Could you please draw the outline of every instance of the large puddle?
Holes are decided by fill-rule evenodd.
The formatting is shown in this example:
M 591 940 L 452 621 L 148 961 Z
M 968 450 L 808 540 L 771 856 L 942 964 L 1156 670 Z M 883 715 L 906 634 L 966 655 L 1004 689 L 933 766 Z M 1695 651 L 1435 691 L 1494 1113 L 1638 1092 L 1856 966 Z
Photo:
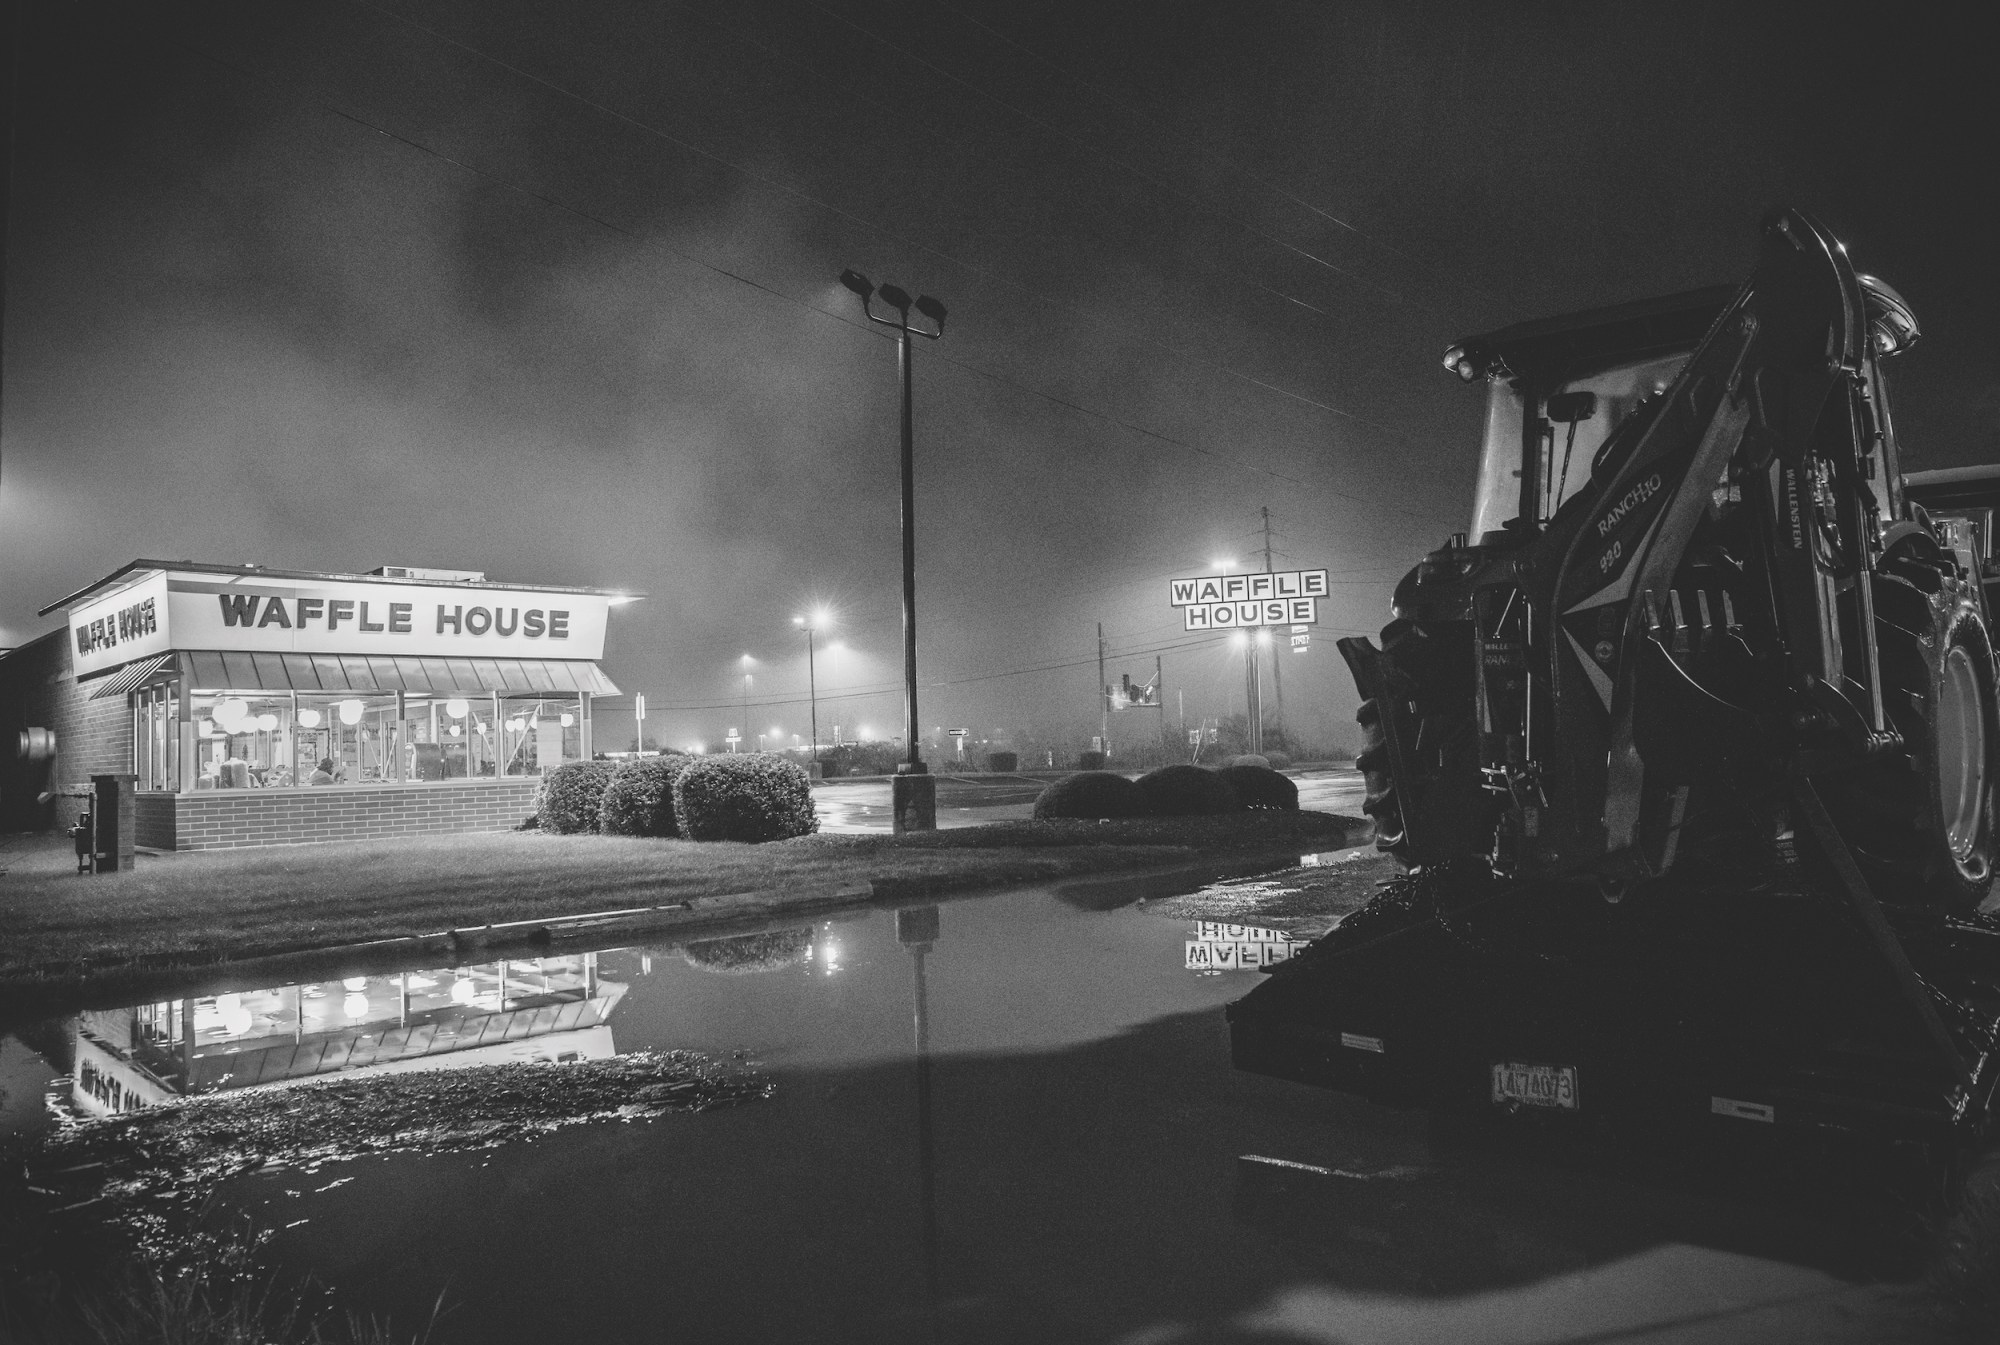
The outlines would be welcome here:
M 472 1064 L 587 1061 L 633 1051 L 699 1051 L 772 1080 L 774 1096 L 747 1106 L 568 1128 L 487 1148 L 373 1157 L 227 1179 L 220 1200 L 277 1232 L 265 1254 L 414 1323 L 446 1292 L 445 1340 L 1422 1340 L 1673 1339 L 1676 1322 L 1710 1340 L 1866 1339 L 1880 1327 L 1881 1296 L 1851 1281 L 1866 1255 L 1813 1219 L 1596 1169 L 1435 1143 L 1424 1118 L 1231 1071 L 1222 1009 L 1290 948 L 1279 930 L 1170 918 L 1099 883 L 865 914 L 684 948 L 609 948 L 459 968 L 399 970 L 336 982 L 214 993 L 91 1012 L 0 1037 L 0 1127 L 19 1133 L 50 1124 L 44 1094 L 88 1115 L 146 1106 L 187 1090 L 282 1089 L 313 1080 Z

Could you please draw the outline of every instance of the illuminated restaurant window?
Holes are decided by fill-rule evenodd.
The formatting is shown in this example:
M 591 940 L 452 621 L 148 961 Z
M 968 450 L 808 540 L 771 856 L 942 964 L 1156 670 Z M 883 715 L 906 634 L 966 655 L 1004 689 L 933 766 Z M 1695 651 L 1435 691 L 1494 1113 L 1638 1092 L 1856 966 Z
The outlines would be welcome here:
M 143 790 L 173 790 L 178 788 L 180 759 L 179 708 L 176 688 L 170 684 L 144 688 L 134 694 L 134 770 L 137 776 L 137 788 Z
M 399 759 L 396 693 L 324 692 L 298 692 L 294 783 L 307 786 L 344 785 L 391 782 L 403 778 Z
M 235 789 L 281 787 L 293 783 L 296 773 L 297 751 L 292 735 L 293 709 L 291 694 L 257 691 L 196 690 L 189 701 L 195 728 L 194 788 L 199 789 Z
M 499 698 L 501 745 L 506 775 L 544 774 L 563 762 L 581 759 L 583 709 L 580 698 L 541 696 L 503 696 Z

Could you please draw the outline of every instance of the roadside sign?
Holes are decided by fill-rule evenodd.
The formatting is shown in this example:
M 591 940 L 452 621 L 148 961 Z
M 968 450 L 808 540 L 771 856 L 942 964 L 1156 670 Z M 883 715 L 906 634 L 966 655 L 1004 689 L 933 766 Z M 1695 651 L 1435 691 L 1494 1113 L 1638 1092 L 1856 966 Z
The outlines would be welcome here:
M 635 720 L 642 721 L 647 717 L 644 693 L 635 693 Z
M 968 733 L 967 728 L 951 728 L 946 731 L 951 736 L 958 738 L 964 738 Z
M 1317 622 L 1317 600 L 1331 595 L 1327 569 L 1276 572 L 1208 575 L 1170 581 L 1170 605 L 1184 609 L 1184 628 L 1191 631 L 1309 624 Z

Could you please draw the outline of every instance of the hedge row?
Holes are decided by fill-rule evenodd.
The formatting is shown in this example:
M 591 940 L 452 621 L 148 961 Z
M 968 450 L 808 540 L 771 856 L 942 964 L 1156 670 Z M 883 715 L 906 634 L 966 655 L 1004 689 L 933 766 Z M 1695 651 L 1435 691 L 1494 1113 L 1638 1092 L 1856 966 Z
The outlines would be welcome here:
M 581 761 L 565 763 L 547 775 L 537 822 L 543 830 L 565 834 L 597 832 L 644 837 L 682 837 L 695 840 L 767 841 L 811 833 L 818 828 L 808 775 L 797 763 L 769 754 L 704 757 L 670 754 L 625 762 Z
M 1037 799 L 1033 814 L 1036 819 L 1215 815 L 1246 809 L 1298 810 L 1298 790 L 1293 780 L 1266 766 L 1243 764 L 1214 769 L 1179 763 L 1155 770 L 1134 781 L 1107 771 L 1082 771 L 1053 782 Z

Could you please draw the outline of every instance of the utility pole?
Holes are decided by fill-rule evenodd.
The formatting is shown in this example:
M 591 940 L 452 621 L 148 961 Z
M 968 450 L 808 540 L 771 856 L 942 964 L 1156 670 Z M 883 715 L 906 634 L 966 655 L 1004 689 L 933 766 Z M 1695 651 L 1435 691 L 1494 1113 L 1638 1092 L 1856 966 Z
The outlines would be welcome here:
M 1108 693 L 1105 669 L 1105 655 L 1102 622 L 1097 624 L 1097 661 L 1098 703 L 1100 711 L 1100 728 L 1099 745 L 1108 760 Z
M 1263 737 L 1259 659 L 1259 642 L 1252 633 L 1245 641 L 1246 709 L 1247 748 L 1253 754 L 1261 754 Z
M 1165 717 L 1163 667 L 1162 655 L 1156 654 L 1156 673 L 1154 681 L 1155 702 L 1160 714 L 1158 735 L 1164 749 L 1165 743 Z
M 1274 728 L 1282 746 L 1284 738 L 1284 715 L 1281 672 L 1282 660 L 1274 657 L 1272 668 L 1276 710 Z M 1265 506 L 1261 510 L 1263 522 L 1265 573 L 1273 573 L 1272 553 L 1272 534 L 1269 508 Z M 1277 649 L 1274 641 L 1273 648 L 1275 653 Z

